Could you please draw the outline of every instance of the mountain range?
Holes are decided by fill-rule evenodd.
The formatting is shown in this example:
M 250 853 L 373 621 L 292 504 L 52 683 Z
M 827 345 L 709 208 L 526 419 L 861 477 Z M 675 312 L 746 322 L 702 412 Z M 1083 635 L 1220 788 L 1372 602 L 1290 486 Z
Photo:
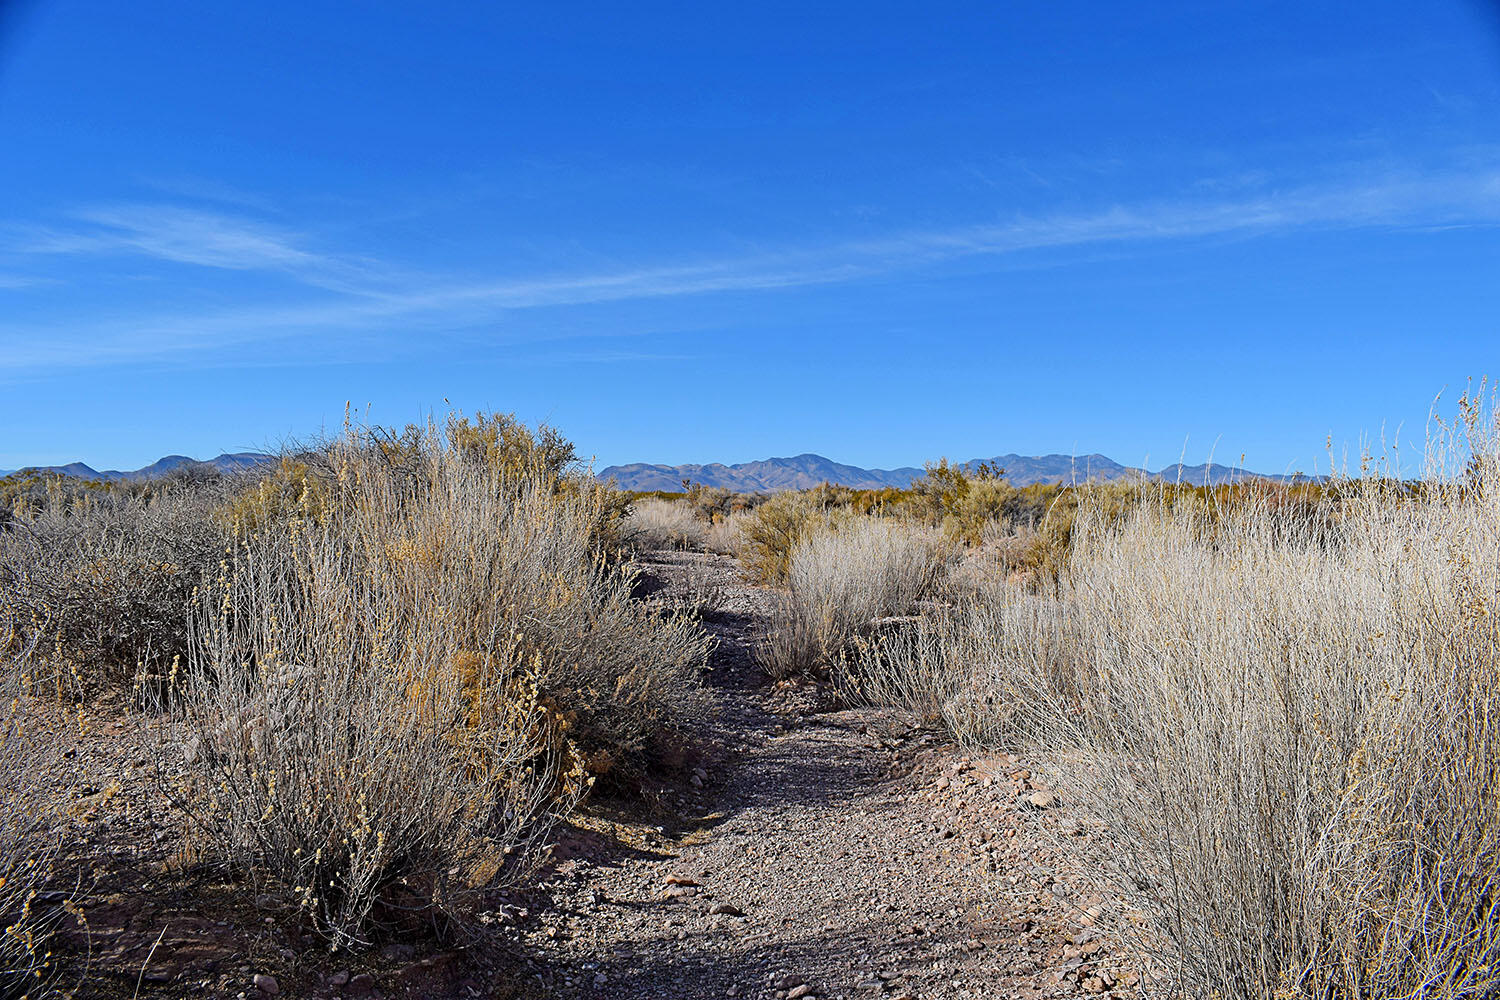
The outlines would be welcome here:
M 811 488 L 825 482 L 859 489 L 906 488 L 925 471 L 919 468 L 867 469 L 838 463 L 813 453 L 793 457 L 768 459 L 732 465 L 710 464 L 663 465 L 639 463 L 607 467 L 596 474 L 602 480 L 614 480 L 619 488 L 632 491 L 682 491 L 684 480 L 708 486 L 748 492 Z M 1178 463 L 1153 473 L 1142 468 L 1126 466 L 1100 454 L 1076 456 L 1057 454 L 1030 456 L 1007 454 L 963 463 L 963 467 L 972 470 L 982 463 L 1003 468 L 1005 477 L 1015 486 L 1048 483 L 1108 482 L 1147 479 L 1212 485 L 1253 478 L 1276 478 L 1212 463 L 1189 466 Z
M 813 453 L 728 465 L 722 463 L 670 465 L 637 463 L 607 467 L 596 474 L 602 480 L 614 480 L 620 489 L 635 491 L 681 491 L 684 481 L 742 492 L 766 492 L 814 487 L 826 482 L 860 489 L 905 488 L 924 474 L 921 468 L 867 469 L 839 463 Z M 1153 473 L 1142 468 L 1126 466 L 1100 454 L 1027 456 L 1008 454 L 962 463 L 965 469 L 974 469 L 982 463 L 1004 469 L 1004 475 L 1012 484 L 1104 482 L 1149 479 L 1215 484 L 1253 478 L 1276 478 L 1212 463 L 1190 466 L 1175 464 Z M 103 481 L 141 481 L 166 475 L 186 465 L 205 464 L 227 473 L 242 471 L 274 460 L 274 456 L 256 452 L 225 453 L 201 463 L 186 456 L 170 455 L 138 470 L 96 470 L 82 462 L 22 470 L 53 473 Z M 16 470 L 0 470 L 1 477 Z
M 81 462 L 76 462 L 63 466 L 29 467 L 22 470 L 0 470 L 0 476 L 9 475 L 17 471 L 61 474 L 84 479 L 111 481 L 141 481 L 165 476 L 184 466 L 200 464 L 212 466 L 222 472 L 229 473 L 242 471 L 274 460 L 274 456 L 253 452 L 226 453 L 202 462 L 182 455 L 168 455 L 140 469 L 128 471 L 107 470 L 99 471 Z

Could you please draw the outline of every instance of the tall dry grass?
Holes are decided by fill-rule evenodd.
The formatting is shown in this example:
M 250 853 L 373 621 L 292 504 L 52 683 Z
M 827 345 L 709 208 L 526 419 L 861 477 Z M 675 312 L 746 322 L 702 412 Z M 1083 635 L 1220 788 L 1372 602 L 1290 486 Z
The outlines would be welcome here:
M 63 920 L 81 919 L 76 878 L 71 884 L 57 868 L 71 821 L 66 812 L 66 794 L 53 787 L 61 769 L 64 742 L 54 719 L 25 710 L 18 672 L 11 672 L 0 685 L 0 799 L 5 804 L 0 810 L 0 996 L 10 997 L 63 995 L 55 991 L 61 970 L 54 949 L 54 935 Z M 0 620 L 0 659 L 25 653 L 13 628 Z
M 1417 490 L 1374 477 L 1336 492 L 1313 517 L 1253 498 L 1229 511 L 1145 498 L 1123 521 L 1083 509 L 1057 598 L 1039 599 L 1002 587 L 925 627 L 878 643 L 857 667 L 863 690 L 941 719 L 971 743 L 1020 745 L 1046 760 L 1066 794 L 1107 822 L 1116 886 L 1150 917 L 1143 944 L 1157 948 L 1169 989 L 1181 995 L 1239 997 L 1482 997 L 1500 990 L 1500 526 L 1500 479 L 1493 425 L 1467 398 L 1459 466 L 1444 464 Z
M 949 561 L 950 548 L 930 529 L 908 522 L 876 518 L 856 518 L 845 521 L 837 530 L 814 531 L 797 541 L 789 556 L 786 590 L 779 598 L 775 624 L 756 651 L 761 665 L 774 677 L 783 678 L 802 673 L 826 671 L 836 667 L 857 641 L 876 632 L 882 620 L 910 615 L 941 583 Z
M 634 502 L 624 524 L 626 538 L 639 547 L 649 549 L 684 549 L 702 547 L 706 533 L 707 526 L 686 503 L 647 497 Z
M 727 555 L 738 555 L 743 549 L 745 542 L 745 526 L 754 515 L 753 510 L 737 510 L 729 513 L 714 521 L 704 530 L 703 547 L 711 552 Z
M 353 430 L 323 450 L 313 488 L 268 493 L 275 503 L 233 506 L 242 526 L 194 608 L 189 656 L 153 685 L 168 692 L 183 776 L 171 789 L 213 857 L 300 908 L 336 948 L 361 945 L 390 913 L 418 908 L 462 918 L 486 892 L 524 875 L 552 821 L 572 806 L 589 777 L 638 755 L 702 704 L 698 678 L 708 641 L 694 622 L 631 599 L 631 578 L 600 551 L 601 510 L 611 503 L 583 474 L 512 461 L 514 449 L 484 448 L 462 424 L 387 441 Z

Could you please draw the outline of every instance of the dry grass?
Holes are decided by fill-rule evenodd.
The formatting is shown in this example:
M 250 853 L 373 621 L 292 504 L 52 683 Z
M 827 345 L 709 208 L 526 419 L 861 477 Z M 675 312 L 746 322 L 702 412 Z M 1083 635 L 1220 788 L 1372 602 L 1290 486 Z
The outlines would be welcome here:
M 634 761 L 702 703 L 698 677 L 708 641 L 694 622 L 631 599 L 631 577 L 602 556 L 599 528 L 613 499 L 581 473 L 510 461 L 512 451 L 478 446 L 463 423 L 391 441 L 353 430 L 321 451 L 312 487 L 264 505 L 233 506 L 245 519 L 194 607 L 189 657 L 147 687 L 166 691 L 185 772 L 169 789 L 215 857 L 242 876 L 300 907 L 336 948 L 361 945 L 390 909 L 432 909 L 460 920 L 485 892 L 523 876 L 552 820 L 572 807 L 592 773 Z
M 625 537 L 636 546 L 646 549 L 685 549 L 702 547 L 707 528 L 689 505 L 681 501 L 670 501 L 652 498 L 643 498 L 633 503 L 624 523 Z
M 0 686 L 0 793 L 5 805 L 0 811 L 0 996 L 48 996 L 60 973 L 52 948 L 54 932 L 62 920 L 81 919 L 76 892 L 63 893 L 69 886 L 55 869 L 70 821 L 65 811 L 66 801 L 47 783 L 57 772 L 64 744 L 60 734 L 39 715 L 34 717 L 23 711 L 17 673 L 11 673 L 9 682 Z M 0 657 L 20 648 L 13 630 L 0 623 Z
M 0 529 L 0 615 L 11 622 L 33 653 L 18 660 L 30 688 L 77 694 L 107 683 L 127 682 L 142 667 L 165 665 L 186 651 L 186 609 L 193 590 L 217 561 L 223 542 L 210 514 L 225 495 L 223 482 L 162 481 L 148 489 L 123 487 L 102 489 L 55 477 L 39 481 L 28 495 L 17 497 L 10 521 Z
M 755 514 L 750 510 L 741 510 L 729 513 L 716 520 L 705 529 L 702 544 L 707 551 L 727 555 L 739 555 L 744 547 L 744 530 L 747 523 Z
M 1312 518 L 1254 498 L 1228 511 L 1146 498 L 1122 523 L 1084 507 L 1058 597 L 1042 599 L 1003 587 L 920 629 L 876 643 L 857 668 L 858 688 L 868 695 L 909 705 L 977 744 L 1021 743 L 1046 759 L 1065 792 L 1106 821 L 1116 841 L 1115 883 L 1151 917 L 1143 943 L 1157 947 L 1175 993 L 1232 997 L 1481 997 L 1500 990 L 1500 675 L 1500 488 L 1494 439 L 1465 400 L 1470 435 L 1462 449 L 1479 456 L 1465 473 L 1450 468 L 1415 493 L 1374 478 L 1341 490 Z
M 847 520 L 838 530 L 823 529 L 797 541 L 789 559 L 787 590 L 781 598 L 776 625 L 756 652 L 761 663 L 771 675 L 778 678 L 833 668 L 856 641 L 878 629 L 880 620 L 910 615 L 937 588 L 947 568 L 949 549 L 933 531 L 907 522 L 873 518 Z

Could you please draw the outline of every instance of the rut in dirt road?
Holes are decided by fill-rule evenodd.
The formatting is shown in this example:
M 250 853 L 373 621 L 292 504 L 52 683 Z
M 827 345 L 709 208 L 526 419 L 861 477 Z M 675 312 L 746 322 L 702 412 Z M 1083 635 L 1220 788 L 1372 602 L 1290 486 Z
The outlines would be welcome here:
M 682 827 L 654 827 L 619 819 L 577 824 L 561 841 L 536 914 L 520 925 L 530 957 L 529 980 L 543 995 L 622 998 L 797 997 L 980 998 L 1135 992 L 1132 966 L 1096 925 L 1107 899 L 1084 878 L 1091 828 L 1056 809 L 1033 806 L 1030 773 L 1012 758 L 970 763 L 886 711 L 820 711 L 808 693 L 773 691 L 751 656 L 752 643 L 768 624 L 769 596 L 740 582 L 732 559 L 693 553 L 662 554 L 651 569 L 669 584 L 722 587 L 721 605 L 704 623 L 720 639 L 710 674 L 718 696 L 714 740 L 723 754 L 706 762 L 674 802 L 687 821 Z

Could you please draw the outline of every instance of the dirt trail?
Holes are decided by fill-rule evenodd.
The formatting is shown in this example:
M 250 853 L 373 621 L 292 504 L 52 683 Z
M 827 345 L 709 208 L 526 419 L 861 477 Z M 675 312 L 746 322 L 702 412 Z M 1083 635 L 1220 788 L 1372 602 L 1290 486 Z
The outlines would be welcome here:
M 117 705 L 95 704 L 56 780 L 73 796 L 94 847 L 88 924 L 67 932 L 80 997 L 258 997 L 267 975 L 277 979 L 279 996 L 329 998 L 679 998 L 1017 998 L 1092 993 L 1137 994 L 1133 963 L 1101 928 L 1113 913 L 1085 876 L 1099 833 L 1037 787 L 1024 763 L 1011 758 L 972 761 L 888 711 L 835 711 L 813 691 L 774 689 L 752 659 L 753 644 L 769 623 L 770 594 L 742 583 L 733 559 L 696 553 L 660 555 L 649 567 L 667 594 L 717 592 L 705 624 L 719 639 L 709 674 L 715 717 L 683 750 L 682 766 L 670 780 L 647 790 L 657 804 L 592 802 L 562 832 L 541 882 L 492 915 L 489 934 L 466 948 L 419 925 L 385 930 L 375 950 L 359 956 L 330 955 L 306 934 L 292 907 L 195 864 L 184 852 L 180 821 L 156 789 L 146 747 L 155 722 Z
M 719 703 L 711 750 L 691 785 L 665 800 L 683 819 L 679 825 L 647 826 L 623 816 L 581 821 L 562 838 L 553 868 L 517 924 L 530 957 L 527 978 L 542 995 L 615 998 L 800 997 L 980 998 L 1138 992 L 1130 965 L 1098 927 L 1105 898 L 1091 888 L 1078 860 L 1096 832 L 1031 784 L 1029 771 L 1013 758 L 969 762 L 884 711 L 822 711 L 807 693 L 774 691 L 751 659 L 752 643 L 767 624 L 768 595 L 740 583 L 732 560 L 699 554 L 661 555 L 651 570 L 671 586 L 715 584 L 723 589 L 722 604 L 705 622 L 720 640 L 710 672 Z

